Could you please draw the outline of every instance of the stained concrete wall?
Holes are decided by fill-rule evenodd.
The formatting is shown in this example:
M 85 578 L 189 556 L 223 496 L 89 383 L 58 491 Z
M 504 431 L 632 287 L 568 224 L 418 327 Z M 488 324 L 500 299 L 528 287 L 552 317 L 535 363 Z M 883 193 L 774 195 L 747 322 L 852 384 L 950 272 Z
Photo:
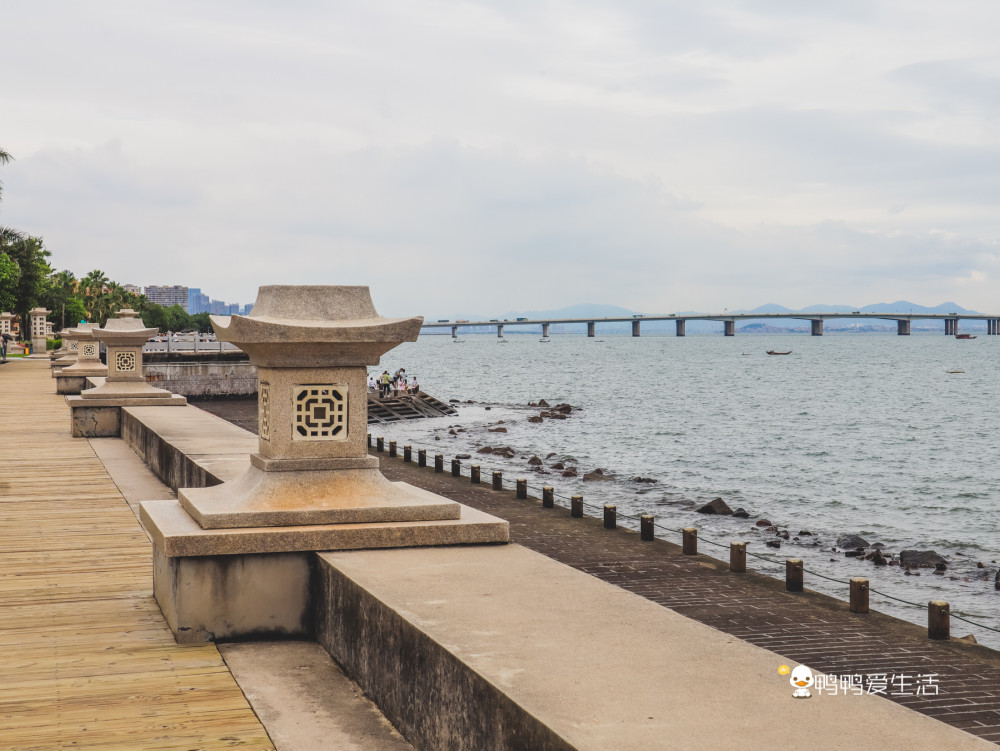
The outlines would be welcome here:
M 248 362 L 222 361 L 220 362 L 159 362 L 147 363 L 144 368 L 146 381 L 154 386 L 189 397 L 203 397 L 210 398 L 251 396 L 257 393 L 257 368 Z

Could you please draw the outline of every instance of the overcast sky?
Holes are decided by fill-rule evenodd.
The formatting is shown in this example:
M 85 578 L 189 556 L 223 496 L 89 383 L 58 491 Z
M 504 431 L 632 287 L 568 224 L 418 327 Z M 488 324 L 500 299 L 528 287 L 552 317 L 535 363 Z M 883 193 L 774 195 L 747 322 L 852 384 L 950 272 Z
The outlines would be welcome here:
M 44 237 L 57 265 L 82 275 L 97 267 L 122 284 L 188 284 L 227 301 L 251 302 L 260 283 L 368 284 L 383 315 L 493 313 L 593 302 L 652 312 L 749 308 L 772 301 L 795 308 L 818 303 L 858 305 L 902 299 L 931 306 L 948 300 L 986 312 L 999 311 L 1000 266 L 1000 4 L 994 0 L 746 0 L 712 1 L 499 0 L 492 2 L 261 0 L 33 2 L 6 3 L 0 59 L 0 145 L 17 159 L 0 170 L 4 188 L 0 222 Z

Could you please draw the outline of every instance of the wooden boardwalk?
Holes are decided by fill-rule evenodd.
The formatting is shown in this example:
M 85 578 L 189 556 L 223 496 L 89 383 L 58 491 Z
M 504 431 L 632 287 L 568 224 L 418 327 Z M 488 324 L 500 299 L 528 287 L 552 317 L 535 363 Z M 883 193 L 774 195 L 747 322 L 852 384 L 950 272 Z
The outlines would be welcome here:
M 201 749 L 234 748 L 271 749 L 272 745 L 214 645 L 176 645 L 152 596 L 151 548 L 145 534 L 87 440 L 70 438 L 69 411 L 55 387 L 47 361 L 16 361 L 0 366 L 0 749 Z

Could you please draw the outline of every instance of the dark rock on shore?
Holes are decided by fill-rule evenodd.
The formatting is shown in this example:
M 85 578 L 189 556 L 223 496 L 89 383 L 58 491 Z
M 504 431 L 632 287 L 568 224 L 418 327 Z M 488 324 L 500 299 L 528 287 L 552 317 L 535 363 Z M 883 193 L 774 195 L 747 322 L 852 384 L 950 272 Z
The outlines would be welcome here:
M 888 564 L 888 561 L 884 555 L 881 550 L 876 549 L 874 552 L 865 557 L 872 562 L 877 566 L 884 566 Z
M 837 539 L 836 544 L 839 547 L 843 549 L 863 549 L 869 547 L 869 542 L 863 538 L 857 535 L 843 535 Z
M 756 522 L 756 527 L 768 527 L 772 526 L 771 521 L 765 518 L 760 520 Z
M 632 478 L 632 481 L 636 483 L 650 484 L 654 484 L 658 482 L 656 479 L 637 476 L 637 477 Z
M 528 461 L 528 464 L 534 466 L 540 466 L 543 462 L 537 455 L 533 455 Z
M 544 419 L 540 416 L 531 416 L 526 419 L 530 423 L 542 423 Z
M 457 454 L 454 458 L 461 460 L 468 459 L 472 458 L 470 454 L 466 454 L 462 453 L 464 454 Z
M 615 479 L 610 475 L 606 475 L 601 468 L 596 468 L 594 471 L 584 474 L 583 479 L 585 481 L 605 481 Z
M 721 497 L 717 497 L 712 501 L 695 510 L 698 513 L 716 515 L 732 515 L 732 510 Z
M 768 540 L 766 543 L 767 546 L 773 548 L 780 548 L 781 544 L 780 540 Z
M 543 399 L 539 400 L 535 406 L 547 408 L 550 407 L 549 402 L 548 404 L 546 400 Z
M 572 467 L 566 469 L 560 474 L 564 477 L 577 477 L 578 473 L 576 469 Z
M 507 429 L 504 427 L 497 427 L 495 428 L 490 428 L 489 427 L 488 432 L 495 433 L 507 433 Z
M 560 461 L 561 462 L 555 462 L 554 464 L 550 465 L 552 469 L 561 470 L 565 469 L 565 467 L 564 463 Z
M 751 514 L 741 507 L 739 507 L 733 512 L 733 516 L 737 518 L 749 518 Z
M 477 448 L 477 453 L 484 454 L 493 454 L 493 448 L 489 446 L 484 446 L 478 449 Z
M 902 550 L 899 555 L 900 564 L 905 567 L 929 567 L 947 563 L 946 559 L 932 550 L 925 551 L 911 550 Z

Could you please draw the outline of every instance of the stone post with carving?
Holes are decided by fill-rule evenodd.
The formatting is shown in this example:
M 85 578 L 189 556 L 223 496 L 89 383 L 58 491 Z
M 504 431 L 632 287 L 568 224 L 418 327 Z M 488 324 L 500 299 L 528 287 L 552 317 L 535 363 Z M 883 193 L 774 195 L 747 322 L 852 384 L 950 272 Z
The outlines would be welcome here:
M 86 382 L 88 378 L 106 378 L 108 374 L 107 366 L 100 361 L 100 343 L 94 334 L 94 330 L 100 327 L 95 323 L 81 323 L 77 328 L 72 329 L 77 345 L 77 355 L 76 362 L 68 366 L 54 371 L 57 385 L 57 393 L 66 395 L 79 394 L 86 388 Z
M 178 640 L 189 641 L 267 633 L 308 633 L 311 577 L 307 551 L 507 542 L 508 523 L 402 482 L 388 482 L 367 450 L 367 366 L 378 365 L 381 356 L 402 342 L 416 340 L 423 318 L 387 319 L 377 315 L 367 287 L 329 286 L 264 286 L 248 316 L 211 317 L 218 339 L 236 344 L 258 369 L 258 440 L 243 472 L 232 480 L 212 487 L 177 489 L 177 500 L 142 502 L 140 516 L 154 543 L 154 594 Z
M 41 307 L 32 309 L 29 313 L 30 321 L 30 333 L 32 352 L 30 356 L 31 359 L 50 359 L 46 349 L 47 338 L 46 335 L 46 317 L 51 311 Z
M 104 383 L 94 388 L 83 390 L 77 395 L 67 397 L 67 403 L 71 408 L 73 436 L 81 437 L 103 437 L 120 435 L 121 408 L 131 406 L 182 406 L 187 403 L 185 397 L 148 385 L 143 374 L 142 346 L 158 329 L 145 327 L 135 310 L 123 309 L 107 322 L 104 327 L 90 330 L 94 337 L 104 343 L 107 349 L 107 377 Z

